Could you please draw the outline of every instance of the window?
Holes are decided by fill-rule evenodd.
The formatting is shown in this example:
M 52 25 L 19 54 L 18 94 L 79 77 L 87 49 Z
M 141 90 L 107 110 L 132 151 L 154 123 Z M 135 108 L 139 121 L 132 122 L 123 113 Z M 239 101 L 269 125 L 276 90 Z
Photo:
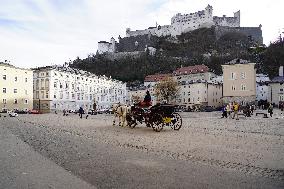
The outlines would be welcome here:
M 245 79 L 246 77 L 246 73 L 245 72 L 241 72 L 241 79 Z
M 233 92 L 234 90 L 235 92 L 236 88 L 233 84 L 231 88 Z
M 17 89 L 14 89 L 14 93 L 17 93 Z
M 54 88 L 57 88 L 57 84 L 58 83 L 54 82 Z
M 188 102 L 190 102 L 190 100 L 192 99 L 188 98 Z
M 29 81 L 27 80 L 29 79 L 25 78 L 25 82 Z
M 49 98 L 49 94 L 47 90 L 46 93 L 46 98 Z
M 8 102 L 6 101 L 8 100 L 4 99 L 2 100 L 3 104 L 6 104 Z
M 241 86 L 241 90 L 244 91 L 246 90 L 246 85 L 242 84 Z
M 14 104 L 17 104 L 18 103 L 17 99 L 14 99 Z
M 3 88 L 3 93 L 6 93 L 7 89 L 6 91 L 6 88 Z
M 230 79 L 234 80 L 235 78 L 236 80 L 236 73 L 232 72 L 231 71 Z
M 39 91 L 36 91 L 36 99 L 39 99 Z
M 17 81 L 17 77 L 15 77 L 15 81 Z
M 28 104 L 28 100 L 26 98 L 24 103 L 27 104 Z
M 44 99 L 44 91 L 41 91 L 41 98 Z
M 6 75 L 3 75 L 3 80 L 6 80 L 7 79 Z

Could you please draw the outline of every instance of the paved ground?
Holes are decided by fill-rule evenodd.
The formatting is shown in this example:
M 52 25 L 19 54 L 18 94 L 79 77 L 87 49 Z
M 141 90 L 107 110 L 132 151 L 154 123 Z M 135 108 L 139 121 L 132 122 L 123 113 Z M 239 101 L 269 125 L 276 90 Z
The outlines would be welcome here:
M 0 176 L 1 174 L 0 185 L 6 188 L 65 188 L 88 188 L 92 187 L 103 188 L 284 188 L 284 160 L 284 141 L 282 137 L 284 133 L 284 127 L 283 120 L 270 118 L 266 119 L 255 117 L 237 120 L 219 119 L 219 113 L 182 113 L 184 125 L 180 131 L 173 131 L 167 127 L 159 134 L 142 125 L 134 129 L 111 126 L 112 117 L 108 115 L 100 115 L 92 116 L 88 119 L 79 120 L 75 115 L 64 117 L 60 115 L 21 115 L 17 118 L 0 117 Z

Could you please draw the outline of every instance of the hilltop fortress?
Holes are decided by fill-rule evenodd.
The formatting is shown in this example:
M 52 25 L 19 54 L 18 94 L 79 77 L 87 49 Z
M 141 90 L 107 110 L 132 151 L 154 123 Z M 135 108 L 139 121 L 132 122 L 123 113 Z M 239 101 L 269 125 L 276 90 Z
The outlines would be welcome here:
M 233 17 L 226 17 L 224 14 L 222 17 L 212 16 L 213 6 L 208 5 L 204 10 L 200 11 L 194 13 L 184 14 L 179 13 L 171 18 L 171 25 L 163 25 L 165 26 L 156 25 L 156 27 L 150 27 L 144 30 L 139 30 L 133 31 L 129 28 L 126 29 L 126 37 L 124 38 L 119 37 L 119 42 L 116 42 L 114 38 L 111 38 L 110 42 L 102 41 L 98 42 L 98 53 L 101 54 L 106 53 L 125 52 L 144 51 L 145 47 L 150 49 L 150 53 L 154 53 L 153 44 L 150 39 L 152 35 L 157 37 L 170 36 L 175 37 L 178 35 L 200 28 L 209 28 L 215 26 L 217 38 L 228 32 L 236 31 L 244 34 L 251 38 L 259 44 L 263 44 L 261 25 L 258 27 L 240 27 L 240 11 L 235 12 Z

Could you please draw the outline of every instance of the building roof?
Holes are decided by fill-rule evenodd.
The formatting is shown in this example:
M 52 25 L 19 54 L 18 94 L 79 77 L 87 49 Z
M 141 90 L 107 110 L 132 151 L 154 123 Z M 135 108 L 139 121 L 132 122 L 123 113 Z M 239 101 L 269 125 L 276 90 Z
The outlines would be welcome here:
M 246 60 L 235 58 L 237 59 L 234 59 L 229 62 L 225 63 L 226 65 L 229 64 L 248 64 L 249 62 L 250 61 Z
M 153 75 L 149 75 L 145 77 L 144 82 L 155 82 L 163 80 L 167 78 L 167 77 L 171 77 L 173 75 L 171 74 L 155 74 Z
M 0 66 L 4 66 L 16 69 L 28 71 L 33 71 L 30 69 L 24 68 L 20 68 L 5 62 L 0 62 Z
M 203 65 L 196 65 L 194 66 L 182 67 L 173 72 L 175 76 L 176 75 L 183 75 L 190 74 L 201 73 L 208 72 L 209 70 L 209 68 L 207 66 Z
M 276 76 L 278 77 L 274 77 L 272 80 L 272 82 L 284 82 L 284 76 Z

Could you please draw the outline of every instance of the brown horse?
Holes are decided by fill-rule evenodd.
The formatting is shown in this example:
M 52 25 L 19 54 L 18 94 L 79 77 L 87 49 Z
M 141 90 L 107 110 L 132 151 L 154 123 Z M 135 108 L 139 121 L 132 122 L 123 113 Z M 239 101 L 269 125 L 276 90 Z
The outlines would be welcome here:
M 112 105 L 112 110 L 114 114 L 113 126 L 115 126 L 115 121 L 118 116 L 119 122 L 119 126 L 122 126 L 122 128 L 125 124 L 126 120 L 126 116 L 129 111 L 130 108 L 126 105 L 118 103 L 116 103 Z M 121 124 L 122 121 L 122 125 Z

